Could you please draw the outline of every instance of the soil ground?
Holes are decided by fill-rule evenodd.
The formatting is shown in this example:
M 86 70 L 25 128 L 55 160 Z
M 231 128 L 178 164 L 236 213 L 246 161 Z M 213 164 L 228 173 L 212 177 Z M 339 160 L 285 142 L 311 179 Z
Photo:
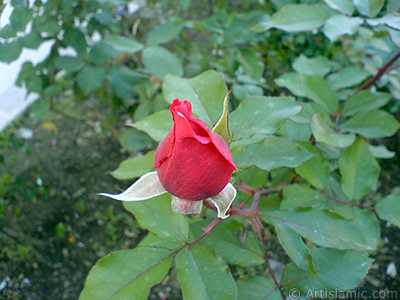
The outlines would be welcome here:
M 0 149 L 0 153 L 5 161 L 0 166 L 0 175 L 3 179 L 3 198 L 7 199 L 0 225 L 0 299 L 42 300 L 53 299 L 78 299 L 88 272 L 98 259 L 115 250 L 133 248 L 145 234 L 145 230 L 140 229 L 130 214 L 123 209 L 120 202 L 97 196 L 97 192 L 115 192 L 130 185 L 131 181 L 117 181 L 107 173 L 115 168 L 128 155 L 121 152 L 118 142 L 106 134 L 95 124 L 82 123 L 65 119 L 57 119 L 50 123 L 36 123 L 25 119 L 18 125 L 32 128 L 35 133 L 34 138 L 23 142 L 14 148 L 10 146 Z M 365 290 L 384 290 L 399 291 L 397 296 L 400 300 L 400 277 L 385 274 L 389 263 L 393 262 L 400 273 L 400 230 L 395 226 L 382 222 L 382 247 L 372 254 L 375 260 L 363 284 Z M 172 273 L 160 285 L 152 289 L 150 299 L 182 299 L 181 293 Z M 390 170 L 383 172 L 383 187 L 399 184 L 400 176 L 398 161 L 392 160 L 384 165 Z M 286 258 L 279 256 L 278 245 L 272 246 L 273 258 L 285 263 Z

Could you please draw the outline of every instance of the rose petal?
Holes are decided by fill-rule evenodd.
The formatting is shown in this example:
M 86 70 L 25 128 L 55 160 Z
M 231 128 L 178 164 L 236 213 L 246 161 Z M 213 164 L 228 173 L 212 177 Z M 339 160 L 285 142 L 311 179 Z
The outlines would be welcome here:
M 182 199 L 175 196 L 173 196 L 172 199 L 171 205 L 173 211 L 184 214 L 198 214 L 200 213 L 202 208 L 203 202 L 202 200 L 198 201 L 194 201 Z
M 208 198 L 217 207 L 218 213 L 218 217 L 224 219 L 230 216 L 226 215 L 227 209 L 228 210 L 236 196 L 236 190 L 231 183 L 228 183 L 224 189 L 216 196 Z
M 106 196 L 112 198 L 116 200 L 125 201 L 137 201 L 146 200 L 162 194 L 167 192 L 161 184 L 158 176 L 156 171 L 150 172 L 144 175 L 140 178 L 124 192 L 120 194 L 115 195 L 106 193 L 101 193 L 98 195 Z

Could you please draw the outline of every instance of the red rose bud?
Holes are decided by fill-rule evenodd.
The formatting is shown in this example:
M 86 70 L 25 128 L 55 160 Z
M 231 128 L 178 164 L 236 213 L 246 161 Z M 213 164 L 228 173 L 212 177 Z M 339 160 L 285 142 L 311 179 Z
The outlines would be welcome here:
M 170 108 L 174 122 L 174 127 L 163 141 L 159 145 L 156 151 L 154 165 L 162 185 L 168 192 L 177 197 L 188 200 L 196 201 L 205 199 L 216 196 L 221 192 L 230 181 L 233 171 L 238 169 L 234 163 L 229 147 L 223 138 L 219 135 L 209 130 L 206 125 L 202 120 L 194 118 L 192 111 L 192 106 L 190 102 L 175 99 Z

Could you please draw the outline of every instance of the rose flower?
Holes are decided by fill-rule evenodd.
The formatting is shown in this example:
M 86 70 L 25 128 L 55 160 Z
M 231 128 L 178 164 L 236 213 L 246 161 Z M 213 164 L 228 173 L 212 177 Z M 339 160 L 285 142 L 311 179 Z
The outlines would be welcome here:
M 229 217 L 226 213 L 236 195 L 236 190 L 230 183 L 232 172 L 237 169 L 235 165 L 228 145 L 221 136 L 209 130 L 202 120 L 193 117 L 191 102 L 175 99 L 170 108 L 174 122 L 174 126 L 167 136 L 159 145 L 156 151 L 154 167 L 158 171 L 145 174 L 123 193 L 117 195 L 101 194 L 122 201 L 136 201 L 145 200 L 167 192 L 173 195 L 172 200 L 172 209 L 177 212 L 188 214 L 196 214 L 201 211 L 203 199 L 210 199 L 218 209 L 218 217 L 223 218 Z

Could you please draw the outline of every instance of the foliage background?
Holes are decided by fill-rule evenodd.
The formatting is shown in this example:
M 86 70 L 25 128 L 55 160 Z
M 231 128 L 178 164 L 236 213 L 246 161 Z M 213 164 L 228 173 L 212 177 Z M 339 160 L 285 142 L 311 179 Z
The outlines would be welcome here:
M 400 4 L 396 1 L 369 0 L 315 1 L 219 1 L 214 3 L 182 1 L 150 1 L 146 3 L 117 1 L 36 1 L 32 7 L 26 1 L 11 1 L 15 8 L 9 25 L 1 30 L 0 59 L 6 62 L 15 60 L 23 47 L 36 48 L 45 40 L 54 40 L 52 52 L 44 62 L 37 65 L 25 63 L 17 83 L 41 94 L 41 100 L 31 108 L 30 117 L 48 122 L 56 114 L 79 121 L 100 123 L 132 155 L 110 174 L 120 180 L 137 178 L 152 169 L 155 148 L 173 125 L 167 108 L 174 98 L 191 100 L 196 114 L 212 127 L 221 115 L 223 98 L 232 88 L 231 111 L 232 151 L 239 170 L 234 179 L 240 192 L 234 209 L 246 199 L 245 212 L 259 210 L 260 214 L 236 217 L 218 225 L 209 238 L 186 248 L 212 220 L 213 212 L 205 211 L 199 220 L 174 215 L 169 211 L 167 198 L 125 207 L 135 215 L 138 224 L 151 232 L 136 249 L 112 253 L 97 264 L 89 276 L 81 297 L 122 297 L 123 293 L 133 293 L 146 300 L 150 287 L 160 282 L 169 271 L 173 262 L 185 297 L 191 300 L 206 294 L 212 299 L 225 299 L 217 287 L 223 285 L 226 299 L 240 298 L 247 299 L 275 298 L 295 287 L 304 293 L 310 288 L 328 288 L 351 289 L 360 284 L 372 262 L 370 256 L 381 243 L 378 219 L 388 221 L 389 226 L 400 226 L 400 201 L 396 190 L 381 190 L 379 178 L 385 159 L 393 158 L 392 145 L 385 138 L 395 135 L 399 127 L 396 117 L 399 109 L 400 83 L 396 61 L 399 56 Z M 272 227 L 284 251 L 292 262 L 286 265 L 282 278 L 263 277 L 269 268 L 268 251 L 257 240 L 257 235 L 263 240 Z M 127 271 L 131 279 L 123 288 L 119 279 L 108 283 L 110 273 L 117 277 L 122 269 Z M 228 268 L 255 268 L 257 277 L 228 272 Z M 171 233 L 153 210 L 157 210 L 174 229 Z M 143 261 L 143 265 L 127 268 L 125 260 Z M 226 270 L 216 274 L 205 271 L 211 266 Z M 245 243 L 236 238 L 245 232 L 249 235 Z M 146 277 L 135 276 L 141 270 L 146 270 Z M 154 257 L 149 257 L 146 247 L 152 248 Z M 141 7 L 132 14 L 132 3 Z M 121 119 L 131 126 L 122 128 Z M 104 290 L 94 287 L 103 282 Z M 191 283 L 204 281 L 201 287 Z M 30 33 L 24 33 L 27 26 L 32 28 Z M 258 290 L 260 294 L 250 294 L 251 290 Z M 261 221 L 267 229 L 260 228 Z

